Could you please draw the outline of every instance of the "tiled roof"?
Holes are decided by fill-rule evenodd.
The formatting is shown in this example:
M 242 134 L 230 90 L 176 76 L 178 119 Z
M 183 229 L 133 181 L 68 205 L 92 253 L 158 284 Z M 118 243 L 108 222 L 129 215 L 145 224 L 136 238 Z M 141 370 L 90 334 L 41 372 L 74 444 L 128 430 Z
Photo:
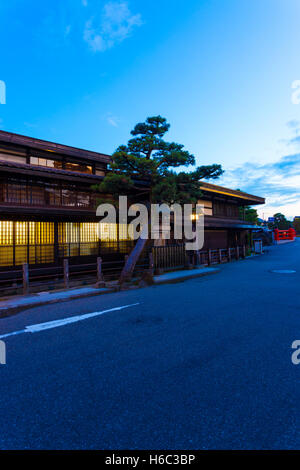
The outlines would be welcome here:
M 4 131 L 0 130 L 0 141 L 7 143 L 24 146 L 29 148 L 42 150 L 85 159 L 90 160 L 97 162 L 109 163 L 110 159 L 109 155 L 91 151 L 69 146 L 56 143 L 48 141 L 25 136 Z

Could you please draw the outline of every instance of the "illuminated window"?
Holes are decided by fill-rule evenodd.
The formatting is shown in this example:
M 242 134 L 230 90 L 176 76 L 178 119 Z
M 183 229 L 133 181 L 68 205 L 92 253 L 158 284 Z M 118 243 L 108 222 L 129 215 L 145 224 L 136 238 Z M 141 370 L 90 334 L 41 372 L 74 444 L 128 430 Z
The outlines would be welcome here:
M 103 223 L 99 223 L 100 240 L 105 242 L 108 241 L 127 241 L 133 239 L 133 228 L 126 224 Z
M 62 162 L 58 160 L 49 159 L 37 157 L 30 157 L 30 164 L 34 165 L 47 167 L 52 168 L 61 169 L 62 167 Z
M 213 215 L 212 201 L 200 200 L 198 202 L 199 205 L 203 205 L 204 206 L 203 213 L 204 211 L 204 215 L 211 216 Z
M 15 244 L 18 245 L 23 245 L 27 244 L 28 240 L 28 222 L 15 222 Z
M 35 243 L 39 245 L 52 244 L 54 243 L 54 225 L 53 223 L 45 222 L 35 222 L 30 224 L 34 224 L 34 226 L 31 230 L 35 230 Z M 32 233 L 32 237 L 33 239 L 33 235 Z
M 26 157 L 13 154 L 6 153 L 0 152 L 0 160 L 6 160 L 4 161 L 19 163 L 26 164 Z
M 13 243 L 13 222 L 11 221 L 1 221 L 0 224 L 0 245 L 12 245 Z
M 92 166 L 88 165 L 75 163 L 67 162 L 65 164 L 65 169 L 71 171 L 77 172 L 84 173 L 92 174 Z
M 119 224 L 119 239 L 120 241 L 124 241 L 133 240 L 133 228 L 131 225 L 123 224 Z
M 58 226 L 58 235 L 59 243 L 63 244 L 66 243 L 79 243 L 79 228 L 80 224 L 78 223 L 66 222 L 68 223 L 59 223 Z
M 68 243 L 89 242 L 93 242 L 98 240 L 98 223 L 79 223 L 67 222 L 65 223 L 59 223 L 59 243 Z
M 98 223 L 79 223 L 68 222 L 64 223 L 58 223 L 58 230 L 59 252 L 61 257 L 83 256 L 92 255 L 97 255 L 99 250 L 98 227 Z
M 22 221 L 20 222 L 0 221 L 0 266 L 5 266 L 20 265 L 27 262 L 31 264 L 50 263 L 54 261 L 54 222 L 28 222 Z
M 99 240 L 98 233 L 98 223 L 81 223 L 80 226 L 80 243 L 96 242 Z
M 54 233 L 55 222 L 23 221 L 0 221 L 0 266 L 19 266 L 25 263 L 33 264 L 50 263 L 54 263 L 54 242 L 55 238 Z M 130 237 L 128 225 L 122 224 L 101 224 L 94 222 L 79 223 L 75 222 L 62 222 L 57 224 L 58 232 L 58 256 L 61 258 L 79 256 L 98 256 L 102 252 L 107 252 L 118 251 L 122 253 L 128 253 L 129 241 L 133 239 L 132 233 Z
M 13 264 L 14 251 L 13 242 L 13 221 L 1 221 L 0 224 L 0 266 L 12 266 Z
M 80 223 L 80 256 L 97 255 L 99 254 L 99 246 L 98 227 L 98 223 Z
M 99 236 L 101 241 L 118 241 L 117 224 L 111 223 L 110 223 L 100 223 L 99 226 Z

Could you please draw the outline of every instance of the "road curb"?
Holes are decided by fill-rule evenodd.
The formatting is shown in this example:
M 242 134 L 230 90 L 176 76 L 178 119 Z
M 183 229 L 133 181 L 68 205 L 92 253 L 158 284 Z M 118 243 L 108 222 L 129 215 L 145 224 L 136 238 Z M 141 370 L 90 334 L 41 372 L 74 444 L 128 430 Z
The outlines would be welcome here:
M 86 294 L 82 294 L 72 295 L 68 297 L 64 298 L 60 298 L 54 299 L 56 298 L 50 300 L 38 302 L 34 302 L 30 304 L 14 307 L 0 308 L 0 319 L 8 317 L 26 310 L 36 307 L 44 306 L 50 304 L 65 302 L 72 300 L 91 297 L 96 296 L 104 295 L 106 294 L 115 292 L 115 289 L 108 289 L 100 292 L 95 289 L 95 292 L 91 292 Z
M 198 270 L 194 273 L 193 274 L 193 270 L 187 272 L 183 274 L 178 275 L 176 272 L 163 274 L 159 276 L 154 276 L 154 285 L 173 284 L 185 281 L 191 279 L 195 278 L 202 277 L 213 274 L 217 274 L 221 270 L 218 268 L 203 268 Z
M 67 302 L 73 300 L 97 296 L 117 292 L 115 288 L 104 288 L 97 290 L 96 287 L 94 292 L 84 293 L 72 295 L 62 298 L 57 298 L 42 300 L 39 302 L 34 302 L 13 307 L 0 307 L 0 319 L 8 317 L 32 308 L 63 302 Z M 154 285 L 174 284 L 195 278 L 218 273 L 221 270 L 217 268 L 202 268 L 189 271 L 179 274 L 176 272 L 166 273 L 159 276 L 154 276 Z M 138 287 L 134 288 L 138 290 Z

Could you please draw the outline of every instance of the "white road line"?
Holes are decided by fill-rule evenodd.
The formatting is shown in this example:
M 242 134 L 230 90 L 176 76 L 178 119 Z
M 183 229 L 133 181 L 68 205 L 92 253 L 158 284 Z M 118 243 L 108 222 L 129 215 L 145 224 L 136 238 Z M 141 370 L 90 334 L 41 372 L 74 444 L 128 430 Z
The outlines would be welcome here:
M 121 310 L 127 308 L 134 306 L 139 305 L 139 303 L 131 304 L 113 308 L 98 312 L 96 312 L 80 315 L 75 316 L 57 320 L 38 324 L 26 326 L 24 330 L 19 330 L 2 335 L 0 335 L 0 339 L 19 334 L 26 333 L 34 333 L 42 331 L 49 329 L 60 327 L 68 324 L 75 323 L 81 321 L 98 316 L 109 312 Z

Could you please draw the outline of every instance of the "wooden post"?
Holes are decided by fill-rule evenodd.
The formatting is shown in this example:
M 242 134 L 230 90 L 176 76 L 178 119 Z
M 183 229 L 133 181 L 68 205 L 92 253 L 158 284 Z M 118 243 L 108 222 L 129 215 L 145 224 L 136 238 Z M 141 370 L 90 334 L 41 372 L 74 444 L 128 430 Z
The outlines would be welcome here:
M 28 265 L 29 264 L 25 263 L 23 265 L 23 294 L 25 295 L 29 293 L 29 278 Z
M 101 257 L 97 257 L 97 278 L 96 287 L 103 287 L 104 285 L 104 279 L 102 271 L 102 259 Z
M 222 261 L 222 250 L 221 249 L 217 250 L 219 251 L 219 262 L 221 265 Z
M 243 258 L 246 258 L 246 247 L 247 246 L 243 245 Z
M 228 248 L 228 262 L 231 262 L 231 250 L 232 249 Z
M 239 248 L 237 245 L 236 250 L 236 260 L 239 260 Z
M 150 274 L 152 274 L 153 276 L 154 270 L 154 266 L 153 255 L 151 251 L 149 254 L 149 270 Z
M 208 265 L 211 265 L 212 258 L 211 255 L 211 249 L 208 249 Z
M 189 265 L 189 258 L 188 253 L 184 248 L 184 264 L 185 262 L 184 266 L 186 269 Z
M 125 268 L 129 262 L 129 255 L 125 255 L 124 260 L 124 267 L 121 273 L 120 279 L 119 280 L 119 284 L 121 285 L 125 282 L 130 281 L 130 280 L 132 276 L 132 272 L 131 270 L 133 266 L 133 270 L 134 269 L 136 262 L 129 268 L 125 270 Z
M 69 261 L 68 259 L 64 259 L 63 268 L 64 266 L 64 286 L 66 289 L 69 288 Z

